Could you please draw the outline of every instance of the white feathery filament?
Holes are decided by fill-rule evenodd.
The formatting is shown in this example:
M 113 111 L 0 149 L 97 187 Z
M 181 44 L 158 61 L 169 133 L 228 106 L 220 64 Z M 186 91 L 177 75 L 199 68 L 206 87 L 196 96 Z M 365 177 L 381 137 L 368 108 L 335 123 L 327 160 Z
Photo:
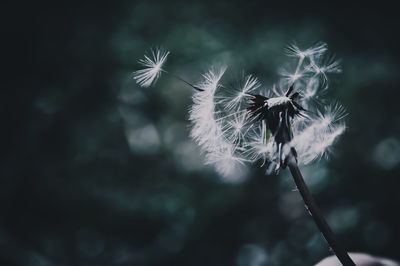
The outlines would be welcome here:
M 161 74 L 161 71 L 163 71 L 162 67 L 166 60 L 169 52 L 161 49 L 154 49 L 156 50 L 151 50 L 150 55 L 144 55 L 144 59 L 140 59 L 139 62 L 144 68 L 136 71 L 133 73 L 133 77 L 140 86 L 145 87 L 149 87 L 157 81 Z

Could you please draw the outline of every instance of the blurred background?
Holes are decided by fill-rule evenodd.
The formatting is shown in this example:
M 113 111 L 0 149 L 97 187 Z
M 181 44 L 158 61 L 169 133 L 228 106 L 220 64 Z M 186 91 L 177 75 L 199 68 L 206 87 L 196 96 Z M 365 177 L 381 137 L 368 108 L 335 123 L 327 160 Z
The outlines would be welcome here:
M 139 68 L 137 61 L 150 47 L 163 46 L 172 51 L 167 63 L 167 69 L 195 83 L 213 62 L 227 62 L 233 76 L 241 71 L 257 75 L 267 87 L 277 81 L 279 67 L 289 62 L 283 53 L 284 46 L 294 40 L 303 48 L 322 40 L 328 43 L 330 51 L 343 59 L 343 73 L 332 80 L 328 96 L 340 100 L 348 109 L 347 132 L 335 146 L 333 157 L 301 169 L 326 218 L 341 242 L 350 250 L 399 259 L 400 221 L 400 173 L 399 56 L 398 16 L 394 7 L 381 2 L 372 4 L 311 3 L 282 1 L 272 2 L 252 0 L 242 1 L 142 1 L 81 2 L 69 1 L 36 2 L 12 2 L 2 9 L 3 47 L 2 63 L 5 68 L 1 98 L 0 237 L 0 265 L 48 266 L 53 265 L 235 265 L 239 266 L 284 265 L 312 265 L 331 253 L 307 212 L 286 170 L 275 176 L 265 176 L 263 169 L 254 166 L 245 180 L 222 180 L 210 166 L 204 166 L 199 149 L 189 137 L 188 112 L 192 90 L 164 76 L 154 88 L 140 89 L 131 78 L 131 72 Z

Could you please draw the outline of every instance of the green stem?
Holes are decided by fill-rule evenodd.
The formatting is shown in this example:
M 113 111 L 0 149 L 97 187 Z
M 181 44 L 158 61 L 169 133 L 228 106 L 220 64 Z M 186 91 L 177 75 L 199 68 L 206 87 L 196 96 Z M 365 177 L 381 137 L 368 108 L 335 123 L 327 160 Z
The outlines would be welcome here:
M 296 160 L 292 154 L 288 162 L 288 166 L 293 177 L 295 183 L 310 214 L 313 218 L 318 228 L 326 240 L 328 244 L 339 260 L 344 266 L 356 266 L 343 247 L 339 245 L 339 244 L 334 234 L 327 223 L 322 214 L 308 188 L 305 182 L 298 166 Z

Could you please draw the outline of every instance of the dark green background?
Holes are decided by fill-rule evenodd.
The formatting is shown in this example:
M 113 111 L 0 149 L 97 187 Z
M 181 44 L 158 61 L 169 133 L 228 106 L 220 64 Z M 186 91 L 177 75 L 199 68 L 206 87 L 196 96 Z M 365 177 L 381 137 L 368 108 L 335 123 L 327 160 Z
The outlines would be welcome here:
M 399 259 L 400 221 L 400 160 L 399 71 L 398 50 L 400 46 L 397 8 L 383 2 L 342 5 L 338 2 L 318 3 L 279 1 L 164 1 L 28 2 L 13 2 L 2 9 L 2 60 L 4 80 L 1 92 L 0 245 L 0 265 L 240 265 L 311 265 L 329 254 L 329 250 L 307 214 L 289 175 L 284 170 L 279 176 L 266 176 L 256 165 L 245 182 L 233 184 L 219 179 L 212 168 L 204 166 L 198 148 L 189 138 L 188 113 L 191 90 L 163 76 L 155 88 L 141 89 L 131 79 L 131 72 L 138 68 L 137 61 L 150 47 L 163 46 L 172 51 L 166 67 L 193 82 L 199 81 L 202 73 L 213 63 L 223 61 L 229 64 L 231 76 L 242 71 L 256 74 L 267 86 L 276 81 L 278 68 L 289 61 L 283 54 L 283 46 L 295 40 L 302 48 L 321 40 L 327 42 L 331 51 L 343 59 L 343 74 L 333 78 L 328 96 L 339 99 L 348 109 L 347 132 L 334 147 L 334 155 L 303 169 L 306 180 L 339 239 L 348 249 Z

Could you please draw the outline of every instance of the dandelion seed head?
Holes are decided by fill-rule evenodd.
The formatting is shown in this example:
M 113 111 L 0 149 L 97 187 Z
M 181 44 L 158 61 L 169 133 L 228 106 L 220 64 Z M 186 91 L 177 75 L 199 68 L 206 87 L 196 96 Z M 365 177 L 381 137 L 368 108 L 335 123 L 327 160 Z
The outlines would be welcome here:
M 136 71 L 133 73 L 133 77 L 138 84 L 143 87 L 149 87 L 155 83 L 158 79 L 163 71 L 162 66 L 166 62 L 169 51 L 161 49 L 152 49 L 149 55 L 145 55 L 144 58 L 139 60 L 139 64 L 144 68 Z
M 318 113 L 319 117 L 319 119 L 325 122 L 330 124 L 338 122 L 342 120 L 347 116 L 347 112 L 343 105 L 342 105 L 338 102 L 334 102 L 334 103 L 326 105 L 323 111 Z
M 339 61 L 323 57 L 328 48 L 325 43 L 319 43 L 303 51 L 295 45 L 291 45 L 286 48 L 286 52 L 289 56 L 297 58 L 297 63 L 280 71 L 281 78 L 277 83 L 268 89 L 262 87 L 258 79 L 252 75 L 244 76 L 240 86 L 232 89 L 221 82 L 222 77 L 226 71 L 226 67 L 213 67 L 203 75 L 203 80 L 196 86 L 201 89 L 195 92 L 189 118 L 192 124 L 191 136 L 199 145 L 205 156 L 205 163 L 214 165 L 218 173 L 225 178 L 236 175 L 244 169 L 247 162 L 260 162 L 265 168 L 267 173 L 273 173 L 285 166 L 285 160 L 295 151 L 299 163 L 308 164 L 320 158 L 328 156 L 332 151 L 332 146 L 346 128 L 343 120 L 346 115 L 345 109 L 340 103 L 327 104 L 319 102 L 328 86 L 327 76 L 331 73 L 338 73 L 340 69 Z

